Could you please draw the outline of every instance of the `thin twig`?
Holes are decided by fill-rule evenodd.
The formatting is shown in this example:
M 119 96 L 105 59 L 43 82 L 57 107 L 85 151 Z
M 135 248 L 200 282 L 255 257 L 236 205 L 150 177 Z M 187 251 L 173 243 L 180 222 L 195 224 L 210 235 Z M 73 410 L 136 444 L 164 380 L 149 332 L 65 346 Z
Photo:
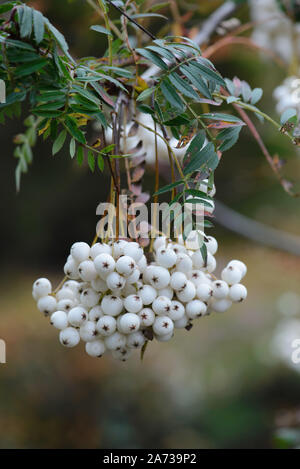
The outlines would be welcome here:
M 250 131 L 257 142 L 261 150 L 270 166 L 276 175 L 280 183 L 285 191 L 290 195 L 296 198 L 298 194 L 293 193 L 287 186 L 283 177 L 280 173 L 277 166 L 265 145 L 256 128 L 252 121 L 245 111 L 237 104 L 233 104 L 233 105 L 244 121 L 247 125 Z
M 155 38 L 157 37 L 148 30 L 137 22 L 121 8 L 113 3 L 111 0 L 106 0 L 106 1 L 124 16 L 131 22 L 134 24 L 145 33 L 153 40 L 157 39 Z

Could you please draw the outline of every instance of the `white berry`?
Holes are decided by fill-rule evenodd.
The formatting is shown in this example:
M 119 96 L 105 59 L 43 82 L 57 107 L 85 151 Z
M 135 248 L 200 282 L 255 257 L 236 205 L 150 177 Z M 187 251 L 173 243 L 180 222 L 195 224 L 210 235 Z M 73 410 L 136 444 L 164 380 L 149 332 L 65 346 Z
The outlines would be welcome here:
M 159 296 L 153 301 L 152 306 L 153 311 L 158 315 L 168 315 L 171 310 L 172 303 L 170 299 L 164 296 Z
M 87 321 L 80 327 L 79 332 L 81 339 L 85 342 L 90 342 L 96 339 L 98 334 L 96 329 L 96 325 L 95 322 L 91 321 Z
M 80 300 L 81 304 L 85 307 L 90 308 L 94 306 L 98 303 L 100 298 L 100 294 L 91 288 L 87 288 L 82 292 L 80 296 Z
M 247 296 L 247 290 L 245 286 L 241 284 L 236 284 L 232 286 L 231 285 L 229 292 L 229 298 L 234 302 L 242 302 Z
M 123 301 L 118 296 L 114 295 L 107 295 L 105 296 L 104 296 L 101 303 L 101 307 L 104 313 L 108 315 L 114 316 L 118 316 L 121 312 L 123 309 Z
M 90 254 L 90 247 L 87 243 L 83 242 L 77 242 L 72 245 L 70 252 L 75 261 L 79 263 L 83 261 L 88 259 Z
M 82 280 L 85 281 L 89 282 L 96 279 L 97 275 L 97 272 L 94 265 L 94 262 L 90 260 L 86 260 L 82 262 L 81 262 L 78 267 L 78 272 Z
M 160 335 L 165 335 L 170 334 L 173 332 L 174 328 L 174 324 L 172 320 L 167 316 L 160 316 L 155 319 L 155 321 L 153 325 L 153 330 L 155 334 Z
M 213 297 L 217 299 L 222 299 L 226 298 L 229 292 L 229 288 L 227 283 L 221 280 L 218 280 L 213 282 L 212 287 L 213 293 Z
M 240 269 L 231 265 L 222 270 L 221 277 L 222 279 L 230 285 L 236 284 L 240 282 L 242 278 L 242 273 Z
M 143 327 L 149 327 L 152 325 L 153 325 L 155 319 L 155 315 L 152 309 L 150 308 L 143 308 L 138 314 L 138 315 L 140 319 L 140 326 Z
M 117 325 L 116 321 L 114 317 L 107 315 L 103 315 L 105 316 L 100 317 L 96 325 L 96 328 L 100 335 L 105 336 L 109 336 L 113 334 L 116 330 Z
M 207 307 L 203 301 L 199 300 L 196 299 L 191 301 L 186 304 L 186 314 L 190 319 L 194 319 L 202 316 L 206 313 Z
M 88 320 L 88 313 L 86 309 L 81 306 L 77 306 L 77 307 L 71 309 L 68 314 L 68 321 L 71 325 L 75 327 L 79 327 L 83 324 Z
M 78 332 L 75 328 L 71 327 L 67 327 L 67 328 L 61 331 L 60 330 L 59 338 L 60 342 L 63 346 L 71 348 L 71 347 L 75 347 L 80 341 L 80 336 Z
M 138 295 L 139 295 L 143 303 L 143 305 L 148 305 L 152 304 L 155 299 L 157 295 L 157 292 L 155 288 L 150 285 L 143 285 L 138 291 Z
M 42 297 L 46 296 L 50 294 L 52 290 L 52 286 L 50 281 L 48 279 L 44 278 L 39 278 L 41 279 L 36 280 L 33 285 L 33 293 L 35 296 L 35 298 L 36 300 Z
M 67 328 L 68 324 L 68 319 L 67 315 L 65 311 L 56 311 L 51 315 L 50 322 L 54 327 L 60 330 Z
M 136 266 L 136 264 L 133 258 L 125 255 L 119 258 L 116 263 L 116 269 L 118 273 L 125 276 L 125 277 L 129 277 L 133 272 Z
M 104 342 L 100 340 L 94 340 L 96 341 L 88 342 L 86 343 L 85 348 L 87 354 L 92 357 L 101 357 L 104 353 L 106 349 Z
M 122 348 L 126 346 L 126 344 L 127 340 L 126 335 L 122 334 L 121 333 L 116 331 L 115 333 L 114 333 L 110 336 L 105 338 L 104 341 L 106 347 L 110 350 L 117 350 Z
M 208 302 L 211 298 L 213 294 L 213 290 L 212 288 L 209 284 L 205 283 L 200 283 L 197 287 L 196 294 L 197 298 L 205 302 Z
M 52 296 L 45 296 L 41 298 L 40 298 L 37 303 L 37 306 L 40 311 L 44 313 L 45 316 L 47 316 L 54 312 L 55 311 L 57 307 L 57 303 L 56 299 Z
M 131 349 L 137 348 L 141 348 L 144 344 L 145 342 L 145 338 L 142 332 L 141 331 L 137 331 L 137 332 L 130 333 L 127 338 L 127 347 Z
M 143 303 L 141 297 L 138 295 L 130 295 L 124 299 L 124 306 L 127 311 L 131 313 L 138 313 L 143 307 Z

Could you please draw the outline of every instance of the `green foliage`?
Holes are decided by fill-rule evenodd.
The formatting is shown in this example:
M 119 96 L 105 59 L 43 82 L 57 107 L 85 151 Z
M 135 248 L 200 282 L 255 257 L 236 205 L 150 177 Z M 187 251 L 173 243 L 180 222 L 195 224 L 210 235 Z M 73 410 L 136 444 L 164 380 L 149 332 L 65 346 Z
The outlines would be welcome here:
M 261 118 L 262 114 L 255 106 L 262 97 L 262 90 L 258 88 L 252 90 L 248 83 L 237 78 L 231 80 L 223 78 L 211 61 L 203 57 L 197 44 L 190 39 L 179 36 L 168 36 L 163 39 L 155 39 L 150 43 L 140 44 L 135 53 L 138 58 L 138 64 L 133 63 L 131 46 L 114 35 L 115 29 L 110 29 L 110 24 L 107 20 L 104 25 L 91 25 L 90 30 L 107 36 L 108 49 L 103 58 L 86 57 L 75 61 L 70 54 L 68 44 L 65 38 L 42 13 L 18 1 L 0 5 L 0 13 L 9 19 L 0 23 L 0 42 L 2 49 L 2 61 L 0 67 L 0 78 L 6 82 L 7 102 L 0 106 L 0 123 L 4 123 L 6 117 L 19 116 L 24 102 L 29 104 L 35 130 L 44 139 L 52 139 L 52 155 L 59 153 L 67 140 L 70 157 L 75 158 L 80 166 L 85 160 L 92 173 L 97 168 L 103 172 L 105 158 L 120 158 L 129 156 L 113 154 L 114 145 L 105 147 L 105 141 L 93 146 L 87 142 L 87 131 L 90 124 L 95 121 L 99 124 L 103 131 L 112 125 L 112 112 L 115 108 L 119 96 L 123 94 L 136 100 L 138 111 L 152 115 L 158 129 L 163 129 L 164 135 L 171 133 L 184 146 L 188 144 L 179 181 L 161 189 L 158 195 L 183 185 L 187 189 L 196 190 L 196 182 L 208 178 L 213 181 L 213 174 L 218 165 L 221 152 L 229 150 L 238 140 L 244 122 L 232 114 L 220 112 L 201 113 L 201 105 L 220 106 L 221 100 L 228 104 L 247 104 Z M 19 159 L 16 176 L 19 188 L 21 173 L 26 171 L 32 160 L 31 143 L 23 141 L 16 151 Z M 155 12 L 166 7 L 166 3 L 153 5 L 142 12 L 130 10 L 133 19 L 163 17 Z M 140 74 L 145 66 L 156 66 L 149 89 Z M 282 124 L 293 122 L 294 117 L 287 112 L 282 118 Z M 124 67 L 119 64 L 122 58 L 129 62 Z M 207 204 L 204 194 L 196 195 Z M 108 5 L 103 1 L 103 8 L 108 14 Z M 183 202 L 188 192 L 177 198 Z

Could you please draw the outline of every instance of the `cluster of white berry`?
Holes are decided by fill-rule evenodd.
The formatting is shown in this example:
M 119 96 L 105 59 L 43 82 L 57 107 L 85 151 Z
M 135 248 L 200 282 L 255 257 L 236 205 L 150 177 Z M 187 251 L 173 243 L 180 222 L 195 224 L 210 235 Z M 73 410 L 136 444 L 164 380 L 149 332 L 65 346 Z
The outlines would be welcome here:
M 115 358 L 125 361 L 134 349 L 143 347 L 146 340 L 169 341 L 172 337 L 176 328 L 191 328 L 193 320 L 209 314 L 211 311 L 224 312 L 234 303 L 243 301 L 247 295 L 247 290 L 240 282 L 246 273 L 247 268 L 242 261 L 232 260 L 222 272 L 220 281 L 212 274 L 216 267 L 215 255 L 218 247 L 216 239 L 210 236 L 203 238 L 207 248 L 207 259 L 205 263 L 199 247 L 198 232 L 191 232 L 185 242 L 179 237 L 175 243 L 162 236 L 154 240 L 154 260 L 148 263 L 142 247 L 138 243 L 124 240 L 106 243 L 96 243 L 91 247 L 82 241 L 73 244 L 64 269 L 67 279 L 58 291 L 52 292 L 50 280 L 43 278 L 36 280 L 33 286 L 33 296 L 37 303 L 38 309 L 50 318 L 51 324 L 58 329 L 60 342 L 67 347 L 74 347 L 82 340 L 85 344 L 85 350 L 90 356 L 99 357 L 110 350 Z
M 295 55 L 300 55 L 300 49 L 299 41 L 300 35 L 300 24 L 294 22 L 285 14 L 281 10 L 278 4 L 277 0 L 250 0 L 250 4 L 251 18 L 254 23 L 254 28 L 252 38 L 257 44 L 263 48 L 271 50 L 280 56 L 285 62 L 290 63 Z
M 282 114 L 286 109 L 293 108 L 297 110 L 299 117 L 300 115 L 300 76 L 289 76 L 283 81 L 281 85 L 275 88 L 273 92 L 273 95 L 276 101 L 276 109 L 279 114 Z
M 129 123 L 124 130 L 124 134 L 120 140 L 120 148 L 124 154 L 132 152 L 138 145 L 141 140 L 143 143 L 142 150 L 140 150 L 146 154 L 146 164 L 153 164 L 155 161 L 155 151 L 152 150 L 155 148 L 155 128 L 153 119 L 151 115 L 144 113 L 139 113 L 137 116 L 137 120 L 140 124 L 138 126 L 136 131 L 132 133 L 132 123 Z M 165 142 L 158 136 L 157 141 L 158 152 L 160 160 L 169 161 L 169 157 L 168 148 Z M 182 158 L 186 151 L 186 147 L 177 148 L 178 141 L 170 135 L 170 139 L 169 144 L 178 158 Z M 106 131 L 106 139 L 107 143 L 113 143 L 113 134 L 112 129 L 108 127 Z M 157 131 L 160 135 L 161 132 Z

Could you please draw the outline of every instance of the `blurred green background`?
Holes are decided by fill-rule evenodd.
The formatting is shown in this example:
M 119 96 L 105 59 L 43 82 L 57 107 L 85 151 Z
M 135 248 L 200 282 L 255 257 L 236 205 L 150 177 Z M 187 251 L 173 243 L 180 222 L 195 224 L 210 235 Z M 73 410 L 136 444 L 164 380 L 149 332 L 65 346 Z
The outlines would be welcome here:
M 300 273 L 298 257 L 254 243 L 216 225 L 211 234 L 217 237 L 220 246 L 218 256 L 219 271 L 232 258 L 242 259 L 248 266 L 248 274 L 245 281 L 249 294 L 247 301 L 222 315 L 214 315 L 198 321 L 190 332 L 178 331 L 172 342 L 150 344 L 142 364 L 137 355 L 124 364 L 106 357 L 100 360 L 92 359 L 83 353 L 83 348 L 65 350 L 58 342 L 58 334 L 39 313 L 31 296 L 31 285 L 36 278 L 47 275 L 55 285 L 60 280 L 63 265 L 71 244 L 78 240 L 90 241 L 93 237 L 97 219 L 95 213 L 98 203 L 106 199 L 108 180 L 98 173 L 91 174 L 87 167 L 80 168 L 63 152 L 52 158 L 49 145 L 39 142 L 34 151 L 34 163 L 22 180 L 21 192 L 16 195 L 14 177 L 13 136 L 24 129 L 21 119 L 10 121 L 0 128 L 1 150 L 0 193 L 1 212 L 0 251 L 1 266 L 0 337 L 7 343 L 7 364 L 0 366 L 0 448 L 261 448 L 294 446 L 300 424 L 300 364 L 292 367 L 290 343 L 298 329 L 300 339 Z M 241 213 L 287 232 L 299 234 L 299 202 L 284 193 L 249 133 L 244 129 L 238 145 L 226 153 L 216 173 L 217 198 Z M 104 39 L 87 28 L 99 21 L 84 1 L 41 0 L 29 3 L 39 9 L 64 32 L 74 56 L 101 54 L 105 47 Z M 213 59 L 224 76 L 246 79 L 252 87 L 262 87 L 265 91 L 261 107 L 275 116 L 272 91 L 285 77 L 286 71 L 261 54 L 235 47 L 223 51 Z M 284 173 L 299 181 L 300 171 L 299 154 L 286 139 L 269 126 L 258 125 L 271 152 L 289 160 Z M 201 18 L 221 2 L 196 0 L 176 3 L 182 13 L 192 12 L 191 26 L 197 26 Z M 149 168 L 144 187 L 151 189 L 154 176 Z M 246 6 L 241 13 L 243 20 L 248 19 Z M 152 22 L 154 30 L 164 24 Z

